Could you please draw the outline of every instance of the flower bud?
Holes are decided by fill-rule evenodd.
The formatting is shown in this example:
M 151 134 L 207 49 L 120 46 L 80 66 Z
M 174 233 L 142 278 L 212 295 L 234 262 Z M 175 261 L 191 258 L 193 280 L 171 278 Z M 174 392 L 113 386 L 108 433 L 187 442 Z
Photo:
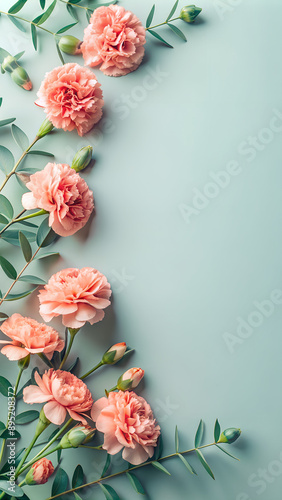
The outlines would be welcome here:
M 114 364 L 123 358 L 124 355 L 127 347 L 125 342 L 121 342 L 116 344 L 111 347 L 105 352 L 101 361 L 105 364 Z
M 226 443 L 230 444 L 234 442 L 240 437 L 241 433 L 241 429 L 233 428 L 228 428 L 221 433 L 218 443 Z
M 194 5 L 188 5 L 190 6 L 183 7 L 180 13 L 180 18 L 186 22 L 188 23 L 192 23 L 200 13 L 202 10 L 202 8 L 197 7 Z
M 44 484 L 48 481 L 49 477 L 53 474 L 54 470 L 54 468 L 52 462 L 45 457 L 39 460 L 33 464 L 31 468 L 27 474 L 25 478 L 25 483 L 29 485 Z
M 11 77 L 16 84 L 28 91 L 32 89 L 32 84 L 28 75 L 24 68 L 20 66 L 19 66 L 14 70 L 12 71 L 11 76 Z
M 71 168 L 72 168 L 77 172 L 78 172 L 86 168 L 90 162 L 92 158 L 93 147 L 89 146 L 84 146 L 86 147 L 81 148 L 75 155 L 72 162 Z
M 41 125 L 37 134 L 37 137 L 41 138 L 43 137 L 53 130 L 54 126 L 49 120 L 50 119 L 46 118 Z
M 35 435 L 38 436 L 47 428 L 50 423 L 50 422 L 46 417 L 44 411 L 44 409 L 42 408 L 39 415 L 39 418 L 35 432 Z
M 23 370 L 28 368 L 30 361 L 30 355 L 29 353 L 26 357 L 22 358 L 18 361 L 18 367 Z
M 92 437 L 95 431 L 95 429 L 94 429 L 89 426 L 80 426 L 78 425 L 66 433 L 63 437 L 60 442 L 60 447 L 63 449 L 72 448 L 76 448 L 80 445 L 84 443 L 85 441 L 89 441 Z
M 144 371 L 140 368 L 132 368 L 128 370 L 118 379 L 117 385 L 117 389 L 124 391 L 133 389 L 137 387 L 144 375 Z
M 8 56 L 7 55 L 3 61 L 2 65 L 2 69 L 7 72 L 11 73 L 19 66 L 16 59 L 13 56 L 9 55 Z
M 61 51 L 67 54 L 74 55 L 80 54 L 81 52 L 80 47 L 82 43 L 79 39 L 71 35 L 65 35 L 60 38 L 59 45 L 59 49 L 60 47 Z

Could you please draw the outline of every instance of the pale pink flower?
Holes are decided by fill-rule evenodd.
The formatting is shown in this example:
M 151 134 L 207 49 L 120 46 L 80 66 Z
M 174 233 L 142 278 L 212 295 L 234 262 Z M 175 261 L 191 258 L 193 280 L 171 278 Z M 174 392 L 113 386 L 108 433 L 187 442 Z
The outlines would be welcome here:
M 23 392 L 23 396 L 24 402 L 30 404 L 48 402 L 43 406 L 45 416 L 48 420 L 56 425 L 61 425 L 64 421 L 68 412 L 70 417 L 87 425 L 87 421 L 83 417 L 84 413 L 91 409 L 93 402 L 91 394 L 85 383 L 74 375 L 66 371 L 51 369 L 45 372 L 41 378 L 37 371 L 34 375 L 37 385 L 31 385 L 25 388 Z
M 52 462 L 45 457 L 43 457 L 32 465 L 32 466 L 26 477 L 26 483 L 30 485 L 35 484 L 45 484 L 53 473 L 54 472 L 54 468 Z
M 7 344 L 1 349 L 1 353 L 11 360 L 18 360 L 23 358 L 30 354 L 45 354 L 48 359 L 52 358 L 54 351 L 62 351 L 65 342 L 59 338 L 58 332 L 49 326 L 38 322 L 32 318 L 24 317 L 19 314 L 15 313 L 1 325 L 0 330 L 6 335 L 12 339 L 12 341 L 0 341 L 0 343 Z
M 107 7 L 101 6 L 94 11 L 90 19 L 90 23 L 84 32 L 84 39 L 81 48 L 83 57 L 86 65 L 91 66 L 101 65 L 100 68 L 107 76 L 122 76 L 137 69 L 143 59 L 144 53 L 145 36 L 146 32 L 140 21 L 134 14 L 120 6 L 115 5 L 111 5 Z
M 31 175 L 30 180 L 26 185 L 30 192 L 26 193 L 22 196 L 22 205 L 27 210 L 39 208 L 49 212 L 49 225 L 55 232 L 61 236 L 68 236 L 73 234 L 82 228 L 87 222 L 94 208 L 93 193 L 89 188 L 87 184 L 76 171 L 66 164 L 62 164 L 48 163 L 43 170 Z
M 156 423 L 150 406 L 145 399 L 137 395 L 133 392 L 120 392 L 110 392 L 108 398 L 103 397 L 94 403 L 91 411 L 91 415 L 96 424 L 97 430 L 101 431 L 104 435 L 104 442 L 103 447 L 109 454 L 114 455 L 124 448 L 122 455 L 123 459 L 134 465 L 140 464 L 152 457 L 160 434 L 160 428 Z
M 54 69 L 50 72 L 46 74 L 37 94 L 39 98 L 35 103 L 44 108 L 46 114 L 51 123 L 57 128 L 70 131 L 76 129 L 79 135 L 82 136 L 88 132 L 100 119 L 102 115 L 102 107 L 104 103 L 102 91 L 95 75 L 89 70 L 74 63 L 69 63 Z
M 119 377 L 117 384 L 117 388 L 121 390 L 129 390 L 133 389 L 137 387 L 144 376 L 144 370 L 140 368 L 134 367 L 136 368 L 131 368 L 129 369 L 123 374 Z
M 93 324 L 102 320 L 105 314 L 103 309 L 109 306 L 111 293 L 110 285 L 104 275 L 93 268 L 86 267 L 81 269 L 70 268 L 60 271 L 52 276 L 44 287 L 39 293 L 40 309 L 40 313 L 44 320 L 48 322 L 54 317 L 62 315 L 62 321 L 65 326 L 76 329 L 81 327 L 87 322 Z

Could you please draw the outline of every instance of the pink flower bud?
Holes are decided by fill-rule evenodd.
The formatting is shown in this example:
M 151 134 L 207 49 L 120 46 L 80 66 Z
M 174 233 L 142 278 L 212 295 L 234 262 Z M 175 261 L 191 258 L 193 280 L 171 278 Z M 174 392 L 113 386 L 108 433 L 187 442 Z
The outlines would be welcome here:
M 114 345 L 107 350 L 103 356 L 102 361 L 105 364 L 113 364 L 117 362 L 122 359 L 125 353 L 127 347 L 125 342 L 121 342 Z
M 128 370 L 118 379 L 117 385 L 117 389 L 124 391 L 133 389 L 137 387 L 143 377 L 145 372 L 140 368 L 132 368 Z
M 44 457 L 33 464 L 31 468 L 27 474 L 25 480 L 27 485 L 43 484 L 47 482 L 49 478 L 53 473 L 54 469 L 53 465 L 51 461 Z

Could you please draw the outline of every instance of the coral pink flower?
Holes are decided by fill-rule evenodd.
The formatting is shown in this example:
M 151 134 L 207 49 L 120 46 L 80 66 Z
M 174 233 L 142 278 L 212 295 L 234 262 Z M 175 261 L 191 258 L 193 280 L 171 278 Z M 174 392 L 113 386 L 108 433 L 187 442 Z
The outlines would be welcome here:
M 42 377 L 35 371 L 35 380 L 38 385 L 31 385 L 25 388 L 23 392 L 23 398 L 26 403 L 30 404 L 48 402 L 44 407 L 44 412 L 47 419 L 56 425 L 61 425 L 64 421 L 68 412 L 70 417 L 87 425 L 87 421 L 81 416 L 92 407 L 93 401 L 91 394 L 85 383 L 74 375 L 67 371 L 49 369 Z
M 114 455 L 124 448 L 122 455 L 123 459 L 135 465 L 142 463 L 153 456 L 154 451 L 160 432 L 160 428 L 156 423 L 150 406 L 145 399 L 137 395 L 133 392 L 119 392 L 109 392 L 108 399 L 104 397 L 95 402 L 91 411 L 91 415 L 96 424 L 97 429 L 104 434 L 104 442 L 103 447 L 109 454 Z
M 26 483 L 30 485 L 35 484 L 45 484 L 53 473 L 54 472 L 54 468 L 52 462 L 45 457 L 39 460 L 33 464 L 31 468 L 26 477 Z
M 39 323 L 35 320 L 30 318 L 24 317 L 19 314 L 15 313 L 1 325 L 0 330 L 6 335 L 12 339 L 12 341 L 0 341 L 0 343 L 5 343 L 6 345 L 1 349 L 1 353 L 11 360 L 18 360 L 23 358 L 30 354 L 37 354 L 42 353 L 46 355 L 48 359 L 52 358 L 54 351 L 61 351 L 64 346 L 64 341 L 59 338 L 58 332 L 49 326 Z
M 95 269 L 86 267 L 81 269 L 70 268 L 60 271 L 52 276 L 45 287 L 39 293 L 40 309 L 40 313 L 44 320 L 48 322 L 54 317 L 62 315 L 62 321 L 65 326 L 76 329 L 82 327 L 87 321 L 91 324 L 101 321 L 104 317 L 104 313 L 103 309 L 110 305 L 109 299 L 111 295 L 110 285 L 105 276 Z
M 44 108 L 48 118 L 55 127 L 70 131 L 76 129 L 79 135 L 82 136 L 88 132 L 100 119 L 102 115 L 102 107 L 104 103 L 101 89 L 95 75 L 89 70 L 74 63 L 69 63 L 59 67 L 46 74 L 37 94 L 39 98 L 35 103 Z
M 107 7 L 101 6 L 94 11 L 90 19 L 90 23 L 84 32 L 84 40 L 81 46 L 82 54 L 86 65 L 91 66 L 96 66 L 101 64 L 100 68 L 107 76 L 121 76 L 137 69 L 143 59 L 144 53 L 145 36 L 146 32 L 140 21 L 134 14 L 120 6 L 115 5 L 111 5 Z
M 50 213 L 49 220 L 49 224 L 55 232 L 61 236 L 68 236 L 73 234 L 83 227 L 87 222 L 94 208 L 93 193 L 88 187 L 87 183 L 68 164 L 56 164 L 48 163 L 43 170 L 31 175 L 27 187 L 31 192 L 25 193 L 22 197 L 22 205 L 27 210 L 38 208 L 43 209 Z

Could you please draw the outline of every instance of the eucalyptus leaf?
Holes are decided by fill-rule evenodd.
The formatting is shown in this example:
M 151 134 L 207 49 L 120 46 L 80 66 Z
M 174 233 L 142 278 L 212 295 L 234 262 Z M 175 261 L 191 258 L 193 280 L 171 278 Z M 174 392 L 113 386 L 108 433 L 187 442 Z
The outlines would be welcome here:
M 77 357 L 74 362 L 70 365 L 71 366 L 67 368 L 66 371 L 68 371 L 72 373 L 74 372 L 77 365 L 79 361 L 79 357 Z
M 56 235 L 53 231 L 49 226 L 48 219 L 49 221 L 49 217 L 46 217 L 42 222 L 38 229 L 36 239 L 37 245 L 43 247 L 47 246 L 55 239 Z
M 0 438 L 3 439 L 17 439 L 21 438 L 21 434 L 16 430 L 12 430 L 6 429 L 1 434 Z
M 21 398 L 23 397 L 23 389 L 28 386 L 32 384 L 32 382 L 30 378 L 21 388 L 17 394 L 16 397 L 20 399 Z
M 20 461 L 20 458 L 22 454 L 25 450 L 25 448 L 21 448 L 15 455 L 15 466 L 17 466 Z M 8 471 L 10 471 L 10 465 L 7 461 L 3 466 L 1 469 L 0 473 L 2 474 Z
M 45 285 L 46 283 L 47 282 L 38 277 L 31 275 L 23 275 L 17 280 L 20 281 L 30 283 L 36 285 Z
M 65 63 L 62 53 L 60 49 L 59 44 L 60 43 L 56 42 L 56 48 L 60 59 L 63 65 L 65 64 Z
M 196 471 L 195 470 L 189 463 L 182 454 L 178 453 L 177 455 L 180 459 L 191 474 L 196 475 L 197 475 Z
M 5 297 L 5 301 L 13 301 L 18 300 L 25 297 L 29 295 L 35 290 L 39 287 L 35 286 L 29 290 L 16 294 L 8 294 L 6 298 Z
M 106 499 L 109 500 L 120 500 L 120 498 L 116 492 L 112 487 L 108 485 L 104 485 L 100 483 L 99 484 L 104 494 Z
M 155 466 L 154 467 L 162 472 L 163 472 L 168 475 L 172 475 L 170 473 L 163 465 L 156 461 L 153 461 L 151 465 Z
M 62 451 L 61 447 L 60 449 L 57 450 L 57 459 L 58 463 L 60 463 Z
M 48 152 L 37 150 L 31 150 L 33 151 L 29 151 L 28 154 L 45 156 L 52 157 L 54 157 L 54 154 Z
M 39 418 L 39 412 L 35 410 L 29 410 L 16 415 L 15 419 L 15 423 L 18 425 L 21 425 L 29 423 Z
M 10 279 L 15 280 L 17 277 L 17 272 L 14 267 L 7 259 L 2 256 L 0 256 L 0 264 L 4 272 Z
M 176 0 L 176 1 L 173 6 L 166 20 L 166 22 L 170 20 L 175 12 L 179 2 L 179 0 Z
M 63 492 L 67 490 L 68 486 L 68 482 L 69 482 L 67 473 L 61 468 L 59 468 L 55 477 L 52 487 L 52 496 L 54 496 Z
M 58 256 L 61 254 L 57 252 L 51 252 L 49 253 L 44 254 L 37 256 L 36 256 L 34 260 L 38 260 L 54 256 Z
M 45 7 L 46 0 L 40 0 L 40 5 L 42 9 L 42 10 L 46 8 Z
M 0 97 L 0 108 L 2 105 L 3 98 L 1 97 Z
M 75 492 L 73 492 L 75 499 L 76 500 L 82 500 L 80 496 Z
M 7 242 L 11 244 L 16 246 L 20 246 L 19 237 L 19 231 L 17 230 L 6 230 L 1 236 L 2 239 Z M 29 231 L 22 231 L 30 242 L 31 242 L 35 241 L 36 235 L 33 233 Z
M 201 419 L 198 427 L 196 432 L 195 439 L 195 448 L 198 448 L 201 444 L 203 436 L 204 429 L 204 425 L 202 419 Z
M 8 13 L 13 14 L 15 14 L 20 11 L 27 1 L 28 0 L 18 0 L 8 11 Z
M 160 41 L 165 45 L 170 48 L 172 48 L 174 47 L 170 44 L 156 32 L 150 29 L 148 29 L 148 32 Z
M 21 31 L 25 33 L 26 31 L 25 27 L 22 24 L 19 20 L 11 15 L 8 15 L 8 17 L 13 24 Z
M 11 128 L 12 132 L 12 135 L 15 141 L 22 150 L 24 151 L 28 148 L 29 144 L 29 140 L 25 133 L 16 125 L 14 124 L 13 123 Z
M 0 321 L 6 320 L 9 316 L 5 313 L 0 312 Z
M 162 456 L 163 450 L 163 441 L 162 434 L 160 434 L 158 440 L 157 447 L 156 447 L 154 455 L 154 459 L 157 460 Z
M 150 28 L 148 27 L 150 26 L 154 16 L 155 10 L 155 4 L 154 4 L 151 9 L 146 20 L 146 28 Z
M 57 31 L 56 34 L 61 34 L 65 32 L 77 24 L 77 22 L 75 23 L 73 23 L 65 26 Z
M 38 26 L 42 24 L 49 18 L 53 11 L 56 5 L 57 1 L 58 0 L 54 0 L 48 8 L 43 14 L 40 19 L 37 23 Z
M 106 460 L 101 476 L 101 478 L 103 478 L 107 472 L 110 466 L 111 462 L 111 457 L 108 453 L 106 459 Z
M 84 474 L 83 469 L 81 465 L 77 465 L 76 469 L 74 471 L 72 479 L 72 488 L 75 488 L 82 485 L 84 482 Z
M 7 125 L 15 121 L 17 119 L 15 118 L 12 118 L 8 119 L 0 120 L 0 127 Z
M 11 494 L 11 482 L 9 481 L 4 480 L 0 480 L 0 490 L 1 490 L 9 495 Z M 22 489 L 17 485 L 14 486 L 13 496 L 16 498 L 18 498 L 23 497 L 24 493 Z
M 220 425 L 218 421 L 218 419 L 216 419 L 214 430 L 214 435 L 215 443 L 217 443 L 219 439 L 221 431 Z
M 126 476 L 127 476 L 132 486 L 136 492 L 142 495 L 144 495 L 146 494 L 144 489 L 141 483 L 137 477 L 132 473 L 126 472 Z
M 167 24 L 172 31 L 183 40 L 186 42 L 187 42 L 187 39 L 183 32 L 177 27 L 175 25 L 168 23 Z
M 72 5 L 68 3 L 67 6 L 67 10 L 72 17 L 77 21 L 78 21 L 78 17 L 76 11 Z
M 22 251 L 26 262 L 28 262 L 31 260 L 32 254 L 32 250 L 29 242 L 25 235 L 25 234 L 20 231 L 19 232 L 19 240 Z
M 5 172 L 9 172 L 13 167 L 15 162 L 14 159 L 13 155 L 10 150 L 3 146 L 0 146 L 0 168 Z
M 213 473 L 211 469 L 205 459 L 201 451 L 200 450 L 196 450 L 196 453 L 201 463 L 210 476 L 211 478 L 215 480 L 214 474 Z
M 216 447 L 222 451 L 224 453 L 230 457 L 238 461 L 240 461 L 239 459 L 228 452 L 220 446 L 216 444 Z
M 37 35 L 36 26 L 33 24 L 31 24 L 31 30 L 32 42 L 35 50 L 37 50 Z
M 90 22 L 90 19 L 92 15 L 92 11 L 89 9 L 88 8 L 85 12 L 86 16 L 88 22 Z
M 22 51 L 20 52 L 15 55 L 14 56 L 15 59 L 18 60 L 24 55 L 25 51 Z
M 5 226 L 8 222 L 9 224 L 9 221 L 4 215 L 0 214 L 0 222 L 1 224 L 5 224 Z
M 11 384 L 5 377 L 1 376 L 0 377 L 0 392 L 3 396 L 8 397 L 8 393 L 10 396 L 12 393 L 11 389 L 13 389 L 13 387 Z
M 37 225 L 25 220 L 21 220 L 23 221 L 18 221 L 17 224 L 19 224 L 34 228 L 38 228 L 38 226 Z

